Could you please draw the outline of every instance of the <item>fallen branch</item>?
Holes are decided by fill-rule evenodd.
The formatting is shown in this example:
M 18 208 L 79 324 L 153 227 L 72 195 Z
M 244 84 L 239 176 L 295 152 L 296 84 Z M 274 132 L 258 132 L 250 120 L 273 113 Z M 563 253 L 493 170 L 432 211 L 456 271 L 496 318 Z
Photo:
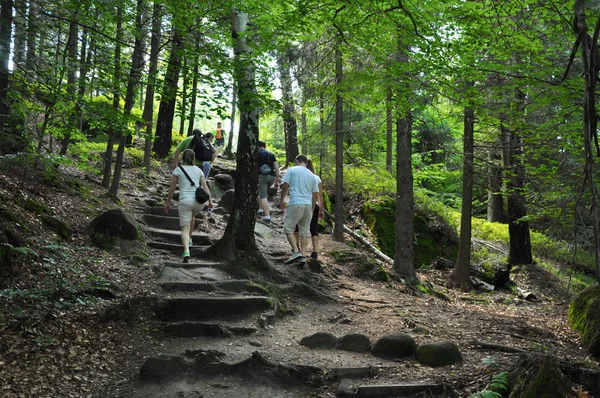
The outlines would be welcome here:
M 530 341 L 535 342 L 541 344 L 541 343 L 539 340 L 518 334 L 508 332 L 496 331 L 487 331 L 487 333 L 499 334 L 506 335 L 513 337 Z
M 480 348 L 495 350 L 510 353 L 529 354 L 529 351 L 516 347 L 514 347 L 498 344 L 482 342 L 483 341 L 474 340 L 470 343 Z
M 343 226 L 344 231 L 348 233 L 352 238 L 358 241 L 364 245 L 367 249 L 373 253 L 381 260 L 391 265 L 395 264 L 394 263 L 393 259 L 392 259 L 379 250 L 371 243 L 368 240 L 352 231 L 348 226 L 344 225 Z M 335 223 L 335 219 L 332 214 L 325 210 L 325 215 Z

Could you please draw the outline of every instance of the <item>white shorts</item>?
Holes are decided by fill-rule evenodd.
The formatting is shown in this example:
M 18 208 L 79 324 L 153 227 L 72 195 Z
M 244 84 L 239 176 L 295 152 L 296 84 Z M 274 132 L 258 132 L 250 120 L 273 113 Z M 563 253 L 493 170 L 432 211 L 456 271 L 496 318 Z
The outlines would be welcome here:
M 205 205 L 198 203 L 194 198 L 193 202 L 179 202 L 178 206 L 178 210 L 179 220 L 180 226 L 189 226 L 191 223 L 192 217 L 201 211 L 204 206 Z
M 292 205 L 287 207 L 284 222 L 284 233 L 294 233 L 297 225 L 298 227 L 299 235 L 303 237 L 309 237 L 311 236 L 309 228 L 312 216 L 312 205 L 302 204 L 300 205 Z

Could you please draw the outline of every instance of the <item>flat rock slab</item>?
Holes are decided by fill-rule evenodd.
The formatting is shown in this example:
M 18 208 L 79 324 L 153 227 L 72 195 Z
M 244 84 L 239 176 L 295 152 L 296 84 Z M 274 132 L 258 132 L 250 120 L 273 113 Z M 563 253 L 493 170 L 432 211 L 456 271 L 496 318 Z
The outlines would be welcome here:
M 226 269 L 229 267 L 227 264 L 211 261 L 199 259 L 194 259 L 193 256 L 187 264 L 181 261 L 164 261 L 163 264 L 165 267 L 178 268 L 195 268 L 206 267 L 211 268 Z
M 179 268 L 163 267 L 162 271 L 158 278 L 160 281 L 181 282 L 210 281 L 220 281 L 232 279 L 229 273 L 222 270 L 209 267 Z
M 270 297 L 264 296 L 235 296 L 233 297 L 192 297 L 170 298 L 161 300 L 157 305 L 157 315 L 160 319 L 178 321 L 204 320 L 218 318 L 229 317 L 233 317 L 263 312 L 273 308 L 276 301 Z
M 183 248 L 181 243 L 175 244 L 177 243 L 172 243 L 153 241 L 148 242 L 148 247 L 155 249 L 167 251 L 175 254 L 181 256 L 183 253 Z M 207 246 L 194 245 L 191 249 L 190 247 L 190 252 L 192 257 L 189 261 L 194 261 L 194 257 L 201 257 L 203 251 Z
M 273 229 L 270 227 L 257 221 L 255 225 L 254 231 L 256 235 L 257 235 L 264 238 L 269 238 L 273 237 L 274 233 Z
M 257 327 L 228 326 L 215 323 L 193 322 L 181 322 L 179 323 L 173 323 L 165 326 L 163 330 L 170 335 L 180 337 L 208 337 L 223 338 L 233 336 L 248 336 L 258 331 Z
M 436 395 L 440 395 L 444 393 L 445 387 L 443 384 L 426 383 L 403 383 L 399 384 L 379 385 L 361 385 L 357 386 L 357 397 L 375 397 L 379 398 L 388 397 L 409 397 L 415 394 L 422 393 L 427 393 Z
M 259 286 L 251 283 L 247 280 L 225 280 L 227 281 L 203 282 L 169 282 L 161 283 L 162 289 L 169 291 L 192 292 L 196 291 L 207 292 L 222 291 L 240 293 L 256 293 L 265 294 L 265 290 Z
M 179 218 L 165 215 L 161 215 L 143 214 L 140 220 L 150 227 L 164 229 L 180 231 Z
M 146 230 L 153 236 L 157 238 L 162 239 L 166 241 L 175 243 L 179 243 L 181 248 L 181 230 L 176 230 L 160 229 L 158 228 L 150 227 Z M 212 243 L 208 234 L 200 232 L 194 231 L 192 234 L 192 238 L 195 245 L 209 245 Z

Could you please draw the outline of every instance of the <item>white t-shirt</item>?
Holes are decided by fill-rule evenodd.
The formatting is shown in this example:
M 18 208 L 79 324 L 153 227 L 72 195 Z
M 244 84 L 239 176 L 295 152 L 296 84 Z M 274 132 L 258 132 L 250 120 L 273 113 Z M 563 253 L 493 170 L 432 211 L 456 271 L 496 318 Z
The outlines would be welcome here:
M 318 175 L 314 174 L 315 179 L 317 182 L 317 190 L 319 186 L 322 182 L 321 178 Z M 323 207 L 323 204 L 318 202 L 319 206 Z M 317 198 L 317 203 L 318 201 L 318 196 Z
M 204 177 L 203 172 L 198 166 L 192 165 L 182 165 L 188 175 L 192 180 L 196 186 L 193 187 L 187 177 L 183 173 L 179 167 L 177 167 L 173 170 L 172 174 L 178 177 L 179 191 L 179 202 L 193 202 L 195 199 L 195 194 L 196 188 L 201 187 L 201 181 Z
M 288 183 L 289 185 L 290 198 L 289 205 L 312 204 L 312 192 L 319 192 L 318 183 L 313 173 L 304 166 L 294 166 L 287 171 L 282 179 L 282 183 Z

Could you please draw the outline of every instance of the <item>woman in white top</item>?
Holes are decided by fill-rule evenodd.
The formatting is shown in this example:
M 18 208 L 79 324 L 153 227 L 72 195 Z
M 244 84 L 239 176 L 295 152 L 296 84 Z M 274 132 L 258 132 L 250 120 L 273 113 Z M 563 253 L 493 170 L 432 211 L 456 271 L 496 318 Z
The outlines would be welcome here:
M 196 214 L 201 211 L 204 205 L 197 202 L 195 198 L 195 191 L 199 185 L 209 194 L 208 207 L 212 209 L 212 203 L 210 197 L 210 191 L 208 187 L 202 169 L 194 165 L 195 155 L 193 149 L 187 149 L 183 152 L 182 159 L 182 166 L 175 168 L 172 173 L 173 175 L 165 208 L 168 213 L 172 198 L 177 185 L 179 183 L 179 189 L 178 212 L 181 231 L 181 238 L 184 250 L 183 257 L 183 262 L 188 262 L 190 255 L 189 249 L 190 241 L 194 228 Z M 182 167 L 193 182 L 195 186 L 192 185 L 187 177 L 183 174 Z

